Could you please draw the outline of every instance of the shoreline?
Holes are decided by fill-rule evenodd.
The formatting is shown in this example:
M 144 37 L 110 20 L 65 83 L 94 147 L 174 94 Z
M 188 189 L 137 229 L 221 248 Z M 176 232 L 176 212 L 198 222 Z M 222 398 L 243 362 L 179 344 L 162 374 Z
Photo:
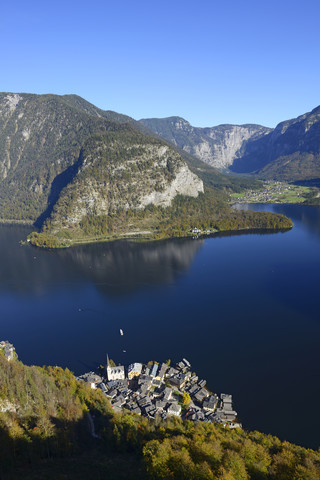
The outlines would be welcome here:
M 88 245 L 98 243 L 103 243 L 114 242 L 122 240 L 130 240 L 134 242 L 154 242 L 173 239 L 184 239 L 188 238 L 193 239 L 209 238 L 220 234 L 253 232 L 252 233 L 265 231 L 277 233 L 291 230 L 295 224 L 291 221 L 292 225 L 287 227 L 272 227 L 264 226 L 254 227 L 254 226 L 232 229 L 218 230 L 214 229 L 206 232 L 188 233 L 184 235 L 153 237 L 152 235 L 148 236 L 144 236 L 144 233 L 139 234 L 138 231 L 134 236 L 132 233 L 129 235 L 123 234 L 112 236 L 90 237 L 86 239 L 77 239 L 73 240 L 65 238 L 60 241 L 67 243 L 65 244 L 61 243 L 61 245 L 55 246 L 41 246 L 33 243 L 28 239 L 21 242 L 24 245 L 30 245 L 37 248 L 42 248 L 50 250 L 69 248 L 84 245 Z M 52 237 L 53 239 L 58 240 L 58 237 Z
M 9 224 L 15 225 L 34 226 L 34 222 L 30 220 L 22 220 L 10 219 L 6 219 L 0 218 L 0 224 L 7 225 L 11 225 Z

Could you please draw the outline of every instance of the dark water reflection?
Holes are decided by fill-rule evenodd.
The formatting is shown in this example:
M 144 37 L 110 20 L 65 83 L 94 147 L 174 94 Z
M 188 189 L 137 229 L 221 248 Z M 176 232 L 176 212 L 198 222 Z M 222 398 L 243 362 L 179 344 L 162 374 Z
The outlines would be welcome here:
M 2 248 L 0 271 L 0 288 L 22 293 L 30 292 L 39 293 L 55 286 L 60 288 L 62 284 L 77 283 L 87 279 L 94 283 L 103 292 L 107 295 L 124 295 L 152 285 L 170 284 L 183 273 L 187 271 L 194 257 L 203 244 L 203 240 L 193 241 L 184 239 L 167 241 L 156 243 L 142 243 L 122 241 L 100 244 L 95 244 L 56 251 L 43 251 L 30 247 L 22 247 L 19 243 L 19 239 L 24 239 L 29 232 L 28 227 L 0 226 L 0 244 Z
M 123 362 L 188 358 L 198 373 L 206 379 L 212 391 L 232 393 L 243 424 L 250 429 L 256 428 L 308 446 L 319 447 L 320 419 L 307 411 L 313 400 L 319 397 L 320 333 L 319 307 L 320 231 L 320 208 L 287 205 L 258 205 L 250 208 L 271 210 L 288 215 L 293 219 L 294 228 L 288 232 L 221 235 L 203 240 L 186 239 L 144 244 L 125 242 L 84 246 L 57 252 L 47 252 L 19 246 L 19 242 L 29 231 L 23 227 L 0 227 L 0 279 L 1 337 L 14 343 L 21 359 L 26 363 L 57 364 L 82 372 L 104 361 L 106 351 L 116 362 Z M 119 334 L 119 327 L 126 333 L 122 338 Z
M 91 279 L 100 290 L 107 295 L 125 295 L 153 285 L 169 284 L 175 281 L 179 276 L 187 271 L 197 252 L 203 244 L 203 239 L 196 242 L 182 239 L 178 240 L 165 241 L 158 243 L 138 243 L 123 241 L 107 244 L 99 244 L 65 250 L 61 253 L 60 258 L 64 263 L 79 269 L 81 273 Z

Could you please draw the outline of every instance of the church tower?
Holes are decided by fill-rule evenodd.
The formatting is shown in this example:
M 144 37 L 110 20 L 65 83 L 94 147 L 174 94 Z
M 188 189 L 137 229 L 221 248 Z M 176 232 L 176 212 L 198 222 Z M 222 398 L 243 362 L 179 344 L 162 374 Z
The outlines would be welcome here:
M 111 366 L 108 354 L 107 352 L 107 362 L 106 367 L 107 377 L 109 380 L 111 371 Z

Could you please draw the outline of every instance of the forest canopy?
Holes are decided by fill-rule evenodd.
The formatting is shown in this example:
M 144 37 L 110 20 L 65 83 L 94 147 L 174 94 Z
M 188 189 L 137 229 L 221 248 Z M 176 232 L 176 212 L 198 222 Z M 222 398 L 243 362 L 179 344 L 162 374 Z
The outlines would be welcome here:
M 56 367 L 27 367 L 17 360 L 8 362 L 0 352 L 0 443 L 0 477 L 6 479 L 75 479 L 100 478 L 125 479 L 237 480 L 318 480 L 320 475 L 320 452 L 307 449 L 259 432 L 249 432 L 239 429 L 231 430 L 220 425 L 201 422 L 196 424 L 176 417 L 170 417 L 165 421 L 160 419 L 152 420 L 130 413 L 115 414 L 100 390 L 92 390 L 86 383 L 77 381 L 72 372 Z M 88 420 L 89 413 L 94 420 L 95 438 Z

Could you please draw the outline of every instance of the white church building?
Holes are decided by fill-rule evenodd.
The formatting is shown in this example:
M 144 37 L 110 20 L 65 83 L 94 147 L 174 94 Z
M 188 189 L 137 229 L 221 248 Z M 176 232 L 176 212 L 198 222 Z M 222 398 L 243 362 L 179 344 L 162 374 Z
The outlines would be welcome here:
M 125 370 L 124 366 L 116 366 L 112 367 L 110 364 L 110 361 L 108 355 L 107 356 L 107 375 L 108 381 L 117 380 L 124 380 L 125 378 Z

